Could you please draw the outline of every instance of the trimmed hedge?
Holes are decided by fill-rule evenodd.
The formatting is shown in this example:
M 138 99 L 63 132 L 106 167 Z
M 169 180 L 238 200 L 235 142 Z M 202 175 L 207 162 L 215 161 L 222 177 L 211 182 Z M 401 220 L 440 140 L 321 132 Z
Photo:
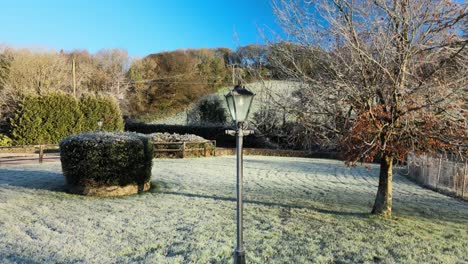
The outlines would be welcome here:
M 82 190 L 88 188 L 96 188 L 108 186 L 120 186 L 135 185 L 142 186 L 149 183 L 151 175 L 152 162 L 153 156 L 153 145 L 151 139 L 144 135 L 133 133 L 113 132 L 115 133 L 103 132 L 91 132 L 68 137 L 60 142 L 60 148 L 62 168 L 67 184 L 71 189 L 77 187 Z
M 125 125 L 125 130 L 128 131 L 146 134 L 168 132 L 166 133 L 187 134 L 193 134 L 209 140 L 216 140 L 216 145 L 219 147 L 231 148 L 236 146 L 236 141 L 234 136 L 226 135 L 225 130 L 233 128 L 222 126 L 192 126 L 172 125 L 150 124 L 134 122 L 127 122 Z M 276 148 L 276 145 L 270 142 L 263 136 L 255 131 L 255 134 L 244 137 L 244 147 L 255 148 Z
M 84 117 L 82 124 L 82 132 L 95 131 L 99 128 L 97 124 L 99 120 L 102 120 L 103 122 L 102 130 L 107 131 L 122 131 L 124 127 L 123 122 L 122 115 L 119 106 L 117 102 L 114 98 L 110 97 L 99 96 L 89 95 L 83 95 L 79 101 L 79 105 Z
M 103 119 L 103 130 L 118 131 L 123 131 L 123 121 L 121 113 L 117 103 L 113 98 L 108 97 L 85 95 L 79 100 L 68 94 L 57 93 L 41 96 L 26 96 L 18 105 L 12 118 L 9 119 L 9 131 L 16 145 L 45 144 L 53 144 L 57 143 L 64 138 L 71 135 L 86 131 L 98 130 L 97 121 Z
M 25 145 L 41 143 L 50 144 L 56 143 L 65 137 L 80 132 L 83 115 L 79 108 L 78 101 L 70 95 L 56 93 L 45 96 L 27 96 L 19 103 L 14 115 L 10 120 L 10 132 L 16 144 L 21 145 Z

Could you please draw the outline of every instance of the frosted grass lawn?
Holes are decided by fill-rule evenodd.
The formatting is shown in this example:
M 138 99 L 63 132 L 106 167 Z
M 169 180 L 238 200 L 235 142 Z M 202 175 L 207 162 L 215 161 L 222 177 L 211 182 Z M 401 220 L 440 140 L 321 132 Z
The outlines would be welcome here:
M 147 194 L 126 197 L 100 199 L 62 193 L 64 182 L 59 163 L 38 165 L 0 167 L 0 263 L 232 263 L 232 253 L 235 243 L 235 156 L 194 159 L 154 159 L 153 182 L 156 186 Z M 464 263 L 468 262 L 468 208 L 467 203 L 422 188 L 398 175 L 394 177 L 394 219 L 386 220 L 368 215 L 377 189 L 378 167 L 348 169 L 340 161 L 289 158 L 246 156 L 245 161 L 245 244 L 248 263 Z

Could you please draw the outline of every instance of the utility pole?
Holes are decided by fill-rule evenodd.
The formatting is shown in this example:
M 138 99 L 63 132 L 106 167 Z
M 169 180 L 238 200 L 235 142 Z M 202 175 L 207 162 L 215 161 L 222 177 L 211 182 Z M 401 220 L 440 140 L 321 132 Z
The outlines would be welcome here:
M 72 67 L 73 83 L 73 95 L 76 99 L 76 81 L 75 66 L 75 59 L 72 59 Z
M 234 69 L 234 64 L 232 64 L 232 85 L 235 85 L 235 69 L 234 71 L 235 67 Z

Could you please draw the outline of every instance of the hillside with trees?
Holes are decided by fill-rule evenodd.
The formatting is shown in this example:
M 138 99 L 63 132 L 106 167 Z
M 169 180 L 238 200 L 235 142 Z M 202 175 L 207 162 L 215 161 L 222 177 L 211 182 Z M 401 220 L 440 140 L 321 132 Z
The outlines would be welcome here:
M 121 105 L 125 106 L 125 100 L 128 83 L 126 75 L 130 63 L 130 59 L 126 51 L 116 49 L 99 51 L 95 54 L 91 54 L 86 51 L 61 52 L 51 51 L 38 51 L 23 49 L 16 49 L 5 47 L 0 49 L 0 116 L 3 124 L 9 116 L 14 112 L 14 108 L 25 96 L 44 95 L 57 92 L 61 92 L 73 95 L 77 98 L 85 94 L 101 94 L 110 95 L 118 99 Z
M 228 48 L 180 50 L 151 54 L 143 58 L 131 59 L 125 50 L 115 49 L 105 49 L 92 54 L 85 50 L 63 51 L 24 49 L 17 49 L 9 47 L 0 47 L 0 116 L 3 124 L 13 111 L 12 107 L 26 95 L 43 95 L 59 91 L 79 97 L 84 94 L 105 94 L 117 98 L 124 114 L 133 118 L 140 118 L 151 121 L 176 113 L 202 97 L 236 81 L 241 80 L 245 83 L 268 77 L 267 49 L 266 45 L 247 45 L 234 51 Z
M 183 109 L 196 100 L 205 95 L 214 91 L 227 83 L 230 76 L 228 69 L 223 57 L 216 54 L 215 50 L 205 49 L 198 50 L 184 50 L 152 54 L 140 60 L 135 60 L 129 70 L 128 76 L 130 83 L 130 88 L 128 92 L 129 98 L 129 114 L 133 116 L 146 115 L 152 116 L 158 118 L 174 114 Z

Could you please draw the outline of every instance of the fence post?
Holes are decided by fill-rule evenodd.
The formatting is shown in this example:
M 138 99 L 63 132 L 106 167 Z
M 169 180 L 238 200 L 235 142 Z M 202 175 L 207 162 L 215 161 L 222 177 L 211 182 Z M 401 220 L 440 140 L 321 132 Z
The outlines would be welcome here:
M 454 166 L 453 167 L 453 188 L 456 194 L 457 196 L 458 194 L 456 183 L 458 168 L 457 163 L 455 162 L 453 162 Z
M 212 141 L 214 142 L 213 146 L 214 144 L 214 149 L 213 152 L 214 150 L 213 155 L 216 156 L 216 141 Z
M 186 143 L 184 140 L 183 145 L 182 159 L 183 158 L 185 158 L 186 154 Z
M 420 177 L 422 177 L 422 182 L 425 184 L 427 184 L 427 182 L 424 172 L 425 163 L 424 158 L 423 156 L 421 159 L 421 173 Z
M 467 172 L 467 161 L 465 161 L 465 164 L 463 172 L 462 188 L 462 198 L 464 198 L 465 187 L 465 183 Z
M 40 145 L 39 148 L 39 163 L 42 163 L 43 161 L 43 154 L 44 156 L 43 149 L 43 145 Z
M 441 170 L 442 157 L 439 157 L 438 171 L 437 176 L 437 181 L 435 187 L 437 189 L 439 183 Z
M 406 166 L 407 164 L 407 173 L 409 176 L 410 172 L 410 154 L 408 154 L 406 159 L 407 163 Z

